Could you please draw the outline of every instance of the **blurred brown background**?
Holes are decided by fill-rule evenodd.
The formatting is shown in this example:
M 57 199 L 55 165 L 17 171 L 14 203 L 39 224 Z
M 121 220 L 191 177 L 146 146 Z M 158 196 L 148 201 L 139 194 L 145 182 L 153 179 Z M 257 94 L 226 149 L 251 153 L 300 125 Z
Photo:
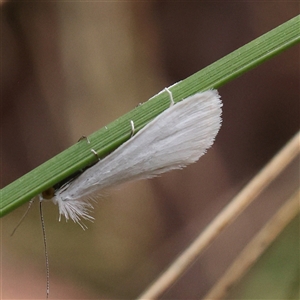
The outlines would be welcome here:
M 5 186 L 74 143 L 83 135 L 88 135 L 145 101 L 165 87 L 185 78 L 293 17 L 299 13 L 299 3 L 295 2 L 97 2 L 9 2 L 1 2 L 1 177 L 1 187 Z M 95 221 L 85 233 L 77 225 L 58 221 L 58 208 L 50 203 L 44 206 L 50 264 L 50 298 L 79 299 L 131 299 L 137 296 L 195 237 L 233 196 L 299 129 L 299 47 L 295 46 L 257 68 L 219 89 L 224 105 L 222 128 L 212 149 L 197 163 L 181 171 L 171 172 L 153 180 L 129 183 L 104 195 L 95 208 Z M 44 253 L 37 203 L 13 238 L 9 235 L 27 207 L 22 207 L 1 220 L 2 290 L 3 299 L 36 299 L 45 297 Z M 162 299 L 197 299 L 204 294 L 240 249 L 245 239 L 265 221 L 266 214 L 275 209 L 280 201 L 272 198 L 263 208 L 249 213 L 232 233 L 206 254 L 164 295 Z

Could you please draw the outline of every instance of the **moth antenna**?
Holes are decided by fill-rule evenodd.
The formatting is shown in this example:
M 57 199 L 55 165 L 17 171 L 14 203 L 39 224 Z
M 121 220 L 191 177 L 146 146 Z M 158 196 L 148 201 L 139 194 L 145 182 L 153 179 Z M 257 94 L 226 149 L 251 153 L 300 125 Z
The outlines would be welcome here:
M 44 252 L 45 256 L 46 272 L 46 299 L 50 298 L 49 297 L 50 288 L 49 263 L 47 247 L 47 243 L 46 236 L 45 226 L 43 214 L 42 205 L 42 201 L 40 201 L 40 217 L 42 229 L 43 236 Z
M 18 223 L 15 227 L 11 234 L 11 236 L 13 236 L 18 227 L 19 227 L 25 218 L 29 211 L 34 201 L 34 199 L 33 199 L 29 201 L 29 205 L 28 205 L 27 209 L 21 218 Z
M 133 120 L 130 120 L 131 128 L 131 138 L 133 136 L 135 132 L 135 128 Z
M 169 95 L 170 97 L 170 107 L 172 107 L 175 103 L 173 99 L 173 96 L 171 91 L 166 87 L 165 90 Z

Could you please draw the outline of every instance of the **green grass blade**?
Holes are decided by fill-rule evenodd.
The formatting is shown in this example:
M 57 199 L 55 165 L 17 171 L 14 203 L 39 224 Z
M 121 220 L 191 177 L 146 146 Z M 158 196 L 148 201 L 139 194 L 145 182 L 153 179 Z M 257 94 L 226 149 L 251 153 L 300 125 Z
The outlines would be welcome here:
M 151 99 L 123 116 L 112 123 L 89 136 L 91 142 L 89 145 L 86 140 L 82 140 L 23 176 L 7 186 L 0 191 L 0 217 L 2 217 L 43 191 L 69 176 L 75 172 L 91 164 L 97 160 L 95 156 L 90 150 L 91 148 L 95 149 L 100 157 L 103 157 L 115 149 L 120 145 L 130 138 L 131 133 L 130 120 L 134 120 L 135 128 L 139 130 L 169 106 L 169 97 L 167 93 L 160 93 L 151 98 Z M 170 88 L 173 94 L 175 102 L 194 94 L 197 92 L 219 87 L 259 65 L 265 61 L 296 44 L 300 42 L 300 17 L 297 16 L 233 52 L 214 63 L 173 86 Z

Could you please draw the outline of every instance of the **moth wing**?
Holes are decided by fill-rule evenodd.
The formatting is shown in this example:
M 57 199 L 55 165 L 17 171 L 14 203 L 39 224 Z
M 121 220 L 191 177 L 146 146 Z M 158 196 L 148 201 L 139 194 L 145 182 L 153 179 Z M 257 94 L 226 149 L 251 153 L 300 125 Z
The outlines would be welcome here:
M 119 184 L 128 181 L 150 178 L 174 169 L 180 169 L 198 160 L 213 143 L 221 125 L 221 101 L 218 93 L 215 89 L 201 93 L 198 93 L 183 100 L 167 109 L 148 124 L 135 135 L 109 155 L 87 170 L 83 174 L 73 181 L 67 189 L 59 194 L 62 199 L 70 200 L 81 198 L 107 187 Z

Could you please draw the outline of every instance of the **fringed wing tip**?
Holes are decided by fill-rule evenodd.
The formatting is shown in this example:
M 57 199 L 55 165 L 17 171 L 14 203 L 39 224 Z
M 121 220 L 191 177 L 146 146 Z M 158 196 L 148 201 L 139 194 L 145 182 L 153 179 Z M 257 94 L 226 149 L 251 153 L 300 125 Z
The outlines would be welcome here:
M 53 202 L 58 205 L 59 209 L 59 222 L 61 219 L 62 214 L 68 222 L 69 218 L 70 219 L 75 223 L 79 224 L 84 230 L 88 228 L 87 227 L 83 222 L 82 224 L 82 220 L 87 220 L 93 222 L 95 218 L 90 215 L 91 212 L 94 208 L 92 204 L 91 205 L 91 201 L 95 201 L 90 197 L 86 197 L 75 199 L 63 199 L 59 196 L 55 196 L 55 198 L 53 198 Z

